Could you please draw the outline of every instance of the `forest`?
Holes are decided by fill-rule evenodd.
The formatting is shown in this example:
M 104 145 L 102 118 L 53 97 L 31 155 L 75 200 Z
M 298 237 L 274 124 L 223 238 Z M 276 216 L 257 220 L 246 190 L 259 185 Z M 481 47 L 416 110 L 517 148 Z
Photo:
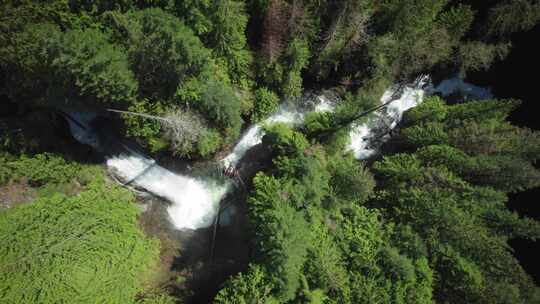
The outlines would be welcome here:
M 487 73 L 511 53 L 515 34 L 530 32 L 540 21 L 539 0 L 100 0 L 4 0 L 0 8 L 0 303 L 119 303 L 156 304 L 189 303 L 249 304 L 262 303 L 540 303 L 539 283 L 534 270 L 521 264 L 510 241 L 522 238 L 534 242 L 540 237 L 540 221 L 508 208 L 509 196 L 540 186 L 540 131 L 510 122 L 509 116 L 526 107 L 518 98 L 471 98 L 464 91 L 451 94 L 426 94 L 418 105 L 404 112 L 393 128 L 382 135 L 377 152 L 361 160 L 348 150 L 352 128 L 372 122 L 375 112 L 392 104 L 379 102 L 390 87 L 400 92 L 426 74 L 433 85 L 452 77 L 464 79 L 475 73 Z M 108 147 L 119 139 L 154 161 L 143 172 L 155 170 L 156 161 L 173 172 L 173 162 L 184 168 L 211 166 L 233 150 L 252 125 L 260 126 L 261 141 L 256 151 L 232 163 L 226 172 L 242 182 L 230 188 L 203 233 L 220 238 L 220 206 L 234 204 L 241 220 L 241 248 L 233 266 L 219 265 L 221 245 L 206 246 L 215 262 L 183 264 L 197 246 L 181 241 L 179 235 L 199 235 L 148 216 L 147 197 L 133 175 L 118 181 L 110 165 L 118 151 Z M 302 107 L 315 93 L 333 97 L 332 110 L 306 112 L 300 125 L 268 119 L 286 108 Z M 73 130 L 98 129 L 99 148 Z M 93 122 L 87 124 L 73 113 L 96 113 Z M 156 199 L 166 210 L 168 195 L 156 195 Z M 245 158 L 262 158 L 248 166 Z M 208 280 L 202 273 L 212 267 Z

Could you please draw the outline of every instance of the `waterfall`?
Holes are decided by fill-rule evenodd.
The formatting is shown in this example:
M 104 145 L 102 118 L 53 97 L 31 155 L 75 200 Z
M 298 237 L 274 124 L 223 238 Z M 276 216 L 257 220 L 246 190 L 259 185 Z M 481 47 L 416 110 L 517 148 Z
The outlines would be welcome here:
M 228 181 L 222 182 L 210 177 L 198 178 L 183 175 L 172 172 L 156 164 L 154 160 L 145 157 L 128 149 L 125 153 L 107 158 L 106 163 L 107 167 L 123 180 L 165 199 L 172 203 L 167 209 L 172 224 L 178 229 L 197 229 L 211 226 L 217 213 L 219 203 L 232 187 L 232 182 Z M 304 119 L 304 112 L 299 108 L 282 105 L 277 112 L 262 123 L 251 126 L 245 133 L 229 155 L 222 160 L 222 164 L 235 165 L 250 148 L 260 143 L 263 137 L 262 124 L 283 123 L 293 126 L 302 123 Z M 90 125 L 91 121 L 97 116 L 93 113 L 70 112 L 66 115 L 72 134 L 79 142 L 90 145 L 99 150 L 99 141 L 97 136 Z M 333 107 L 330 101 L 323 97 L 318 97 L 314 111 L 330 111 Z
M 300 125 L 304 120 L 304 110 L 297 107 L 293 107 L 285 105 L 281 105 L 276 113 L 272 115 L 262 122 L 249 127 L 235 146 L 230 154 L 221 160 L 225 167 L 231 166 L 236 167 L 238 163 L 249 149 L 262 142 L 262 139 L 264 135 L 262 128 L 263 125 L 269 125 L 277 123 L 282 123 L 291 126 Z M 320 112 L 333 111 L 334 105 L 324 96 L 316 96 L 316 103 L 313 110 L 315 112 Z
M 155 165 L 153 160 L 134 155 L 120 155 L 107 159 L 107 166 L 115 171 L 115 173 L 123 179 L 129 181 L 133 180 L 134 184 L 171 202 L 172 203 L 167 210 L 172 222 L 177 229 L 195 229 L 207 227 L 211 225 L 216 214 L 218 205 L 222 197 L 226 194 L 230 187 L 229 183 L 221 184 L 212 180 L 201 180 L 177 174 L 174 173 L 158 165 Z
M 172 224 L 179 229 L 196 229 L 208 227 L 212 224 L 217 213 L 219 203 L 232 187 L 232 182 L 228 181 L 223 182 L 211 177 L 198 178 L 174 173 L 156 164 L 154 161 L 127 148 L 126 153 L 110 157 L 106 161 L 107 167 L 123 180 L 163 198 L 172 203 L 167 209 Z M 365 122 L 352 126 L 350 134 L 350 143 L 347 148 L 358 159 L 364 159 L 376 153 L 380 144 L 389 137 L 388 132 L 398 124 L 404 112 L 420 103 L 426 93 L 440 92 L 444 94 L 450 94 L 456 90 L 466 91 L 477 97 L 491 96 L 488 90 L 477 87 L 455 80 L 442 83 L 434 89 L 426 86 L 430 77 L 422 76 L 413 84 L 400 88 L 396 86 L 387 90 L 381 98 L 381 103 L 387 103 L 399 93 L 399 97 L 384 107 L 375 112 Z M 296 107 L 281 105 L 277 112 L 262 122 L 249 127 L 235 146 L 230 154 L 220 161 L 226 166 L 236 166 L 249 149 L 262 142 L 263 133 L 263 125 L 282 123 L 293 126 L 303 123 L 307 107 Z M 103 148 L 90 123 L 96 117 L 96 113 L 86 113 L 72 112 L 66 114 L 70 129 L 75 139 L 98 150 Z M 312 100 L 312 111 L 320 112 L 333 111 L 335 105 L 324 96 L 317 96 Z
M 381 104 L 391 101 L 387 106 L 375 111 L 365 122 L 354 125 L 351 129 L 349 136 L 350 142 L 346 150 L 351 152 L 356 159 L 365 159 L 377 153 L 378 148 L 383 142 L 389 138 L 389 132 L 396 127 L 399 122 L 402 118 L 404 112 L 422 102 L 424 96 L 426 92 L 426 86 L 430 80 L 428 76 L 420 76 L 413 84 L 402 87 L 394 86 L 385 91 L 380 100 Z M 391 100 L 398 93 L 399 97 L 392 101 Z
M 107 167 L 123 180 L 165 199 L 171 203 L 167 210 L 172 223 L 177 229 L 197 229 L 211 226 L 216 215 L 219 202 L 231 187 L 231 182 L 219 182 L 210 178 L 200 179 L 174 173 L 156 164 L 154 160 L 145 157 L 128 149 L 125 154 L 108 157 L 106 161 Z M 71 132 L 75 139 L 82 143 L 90 145 L 97 150 L 102 150 L 98 137 L 90 125 L 91 121 L 96 117 L 95 113 L 68 112 L 66 116 Z

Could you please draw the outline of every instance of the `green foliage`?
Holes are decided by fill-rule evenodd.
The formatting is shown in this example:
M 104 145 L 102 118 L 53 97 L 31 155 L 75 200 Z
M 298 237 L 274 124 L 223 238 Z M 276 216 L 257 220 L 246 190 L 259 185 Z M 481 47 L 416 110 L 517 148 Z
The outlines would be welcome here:
M 133 100 L 138 84 L 129 68 L 127 56 L 123 50 L 110 42 L 108 35 L 95 28 L 77 29 L 60 32 L 58 27 L 49 23 L 33 25 L 26 25 L 13 35 L 2 49 L 1 53 L 6 54 L 3 60 L 3 65 L 13 72 L 8 81 L 18 82 L 10 87 L 10 94 L 17 98 L 26 98 L 32 101 L 40 101 L 48 105 L 56 105 L 81 101 L 94 106 L 106 104 L 126 104 Z
M 376 259 L 379 249 L 383 244 L 383 232 L 379 218 L 379 213 L 375 210 L 370 210 L 364 207 L 359 207 L 355 205 L 343 211 L 343 217 L 341 220 L 340 230 L 337 234 L 340 241 L 339 243 L 344 254 L 347 258 L 347 268 L 353 271 L 369 270 L 371 268 L 375 267 Z
M 305 137 L 300 133 L 295 131 L 283 124 L 274 124 L 266 128 L 264 137 L 262 142 L 272 147 L 272 150 L 281 155 L 298 155 L 302 153 L 308 147 L 308 143 Z
M 446 106 L 449 120 L 472 120 L 476 121 L 494 119 L 501 121 L 507 118 L 509 114 L 519 106 L 520 102 L 516 100 L 486 100 L 482 101 L 474 101 L 465 103 L 457 104 L 450 106 Z
M 481 297 L 482 289 L 484 289 L 484 278 L 478 266 L 464 258 L 451 251 L 446 252 L 438 263 L 437 271 L 446 278 L 444 282 L 441 282 L 441 289 L 439 292 L 439 298 L 452 301 L 457 301 L 478 302 Z
M 373 178 L 366 167 L 361 164 L 358 164 L 350 155 L 346 157 L 337 156 L 329 161 L 328 165 L 331 176 L 330 183 L 332 190 L 332 195 L 343 202 L 350 202 L 361 203 L 365 202 L 372 192 L 375 185 Z
M 1 271 L 0 298 L 9 303 L 68 303 L 72 302 L 91 303 L 97 302 L 118 303 L 135 302 L 135 296 L 140 292 L 145 278 L 145 273 L 158 259 L 158 242 L 146 239 L 137 226 L 137 209 L 132 203 L 132 196 L 123 190 L 105 185 L 101 182 L 92 182 L 85 191 L 76 196 L 70 197 L 59 195 L 39 199 L 35 202 L 2 212 L 0 219 L 0 233 L 5 246 L 1 247 L 0 262 Z
M 75 180 L 84 185 L 88 183 L 93 178 L 92 176 L 95 172 L 95 168 L 82 166 L 78 163 L 66 160 L 60 156 L 50 153 L 43 153 L 30 156 L 24 154 L 18 157 L 16 157 L 6 154 L 0 156 L 0 184 L 4 184 L 11 180 L 15 181 L 20 180 L 26 180 L 31 186 L 41 186 L 47 183 L 58 184 L 67 183 Z
M 240 116 L 241 110 L 241 102 L 230 87 L 222 86 L 211 82 L 205 89 L 202 95 L 202 98 L 196 106 L 214 123 L 221 129 L 224 130 L 225 134 L 231 138 L 234 138 L 239 135 L 242 119 Z
M 291 204 L 299 208 L 304 208 L 309 205 L 320 206 L 327 195 L 329 188 L 330 175 L 324 166 L 322 158 L 301 154 L 294 157 L 281 156 L 273 160 L 279 172 L 279 175 L 283 180 L 288 182 L 288 199 Z
M 209 67 L 210 61 L 210 53 L 188 27 L 184 26 L 179 19 L 159 9 L 147 9 L 135 12 L 128 16 L 136 30 L 130 50 L 130 60 L 131 64 L 140 84 L 140 89 L 143 96 L 151 96 L 156 95 L 165 99 L 170 98 L 176 92 L 177 86 L 189 76 L 197 76 L 205 69 Z
M 228 281 L 225 287 L 221 289 L 214 299 L 214 303 L 221 304 L 248 304 L 261 302 L 270 304 L 279 302 L 270 295 L 270 292 L 273 288 L 269 280 L 269 274 L 264 269 L 257 265 L 251 264 L 247 272 L 239 274 L 232 279 Z
M 489 12 L 487 27 L 487 34 L 495 36 L 508 36 L 514 32 L 530 30 L 532 28 L 537 24 L 540 19 L 540 5 L 537 1 L 523 0 L 519 0 L 515 1 L 502 1 L 492 8 Z
M 278 180 L 259 173 L 254 179 L 255 192 L 249 199 L 250 211 L 250 220 L 253 224 L 259 259 L 268 267 L 267 271 L 272 274 L 271 280 L 275 292 L 280 301 L 286 301 L 294 298 L 297 290 L 300 286 L 300 272 L 305 261 L 307 253 L 307 248 L 310 242 L 307 223 L 301 214 L 286 202 L 287 194 Z
M 50 67 L 55 75 L 51 75 L 53 86 L 50 99 L 58 98 L 79 99 L 89 102 L 98 102 L 106 104 L 123 103 L 128 103 L 132 100 L 137 89 L 137 83 L 132 73 L 129 69 L 127 57 L 124 51 L 109 42 L 107 35 L 95 29 L 68 31 L 56 39 L 52 38 L 48 45 L 48 53 L 50 57 Z
M 342 1 L 333 5 L 328 2 L 328 8 L 323 4 L 318 8 L 323 15 L 322 17 L 328 20 L 328 27 L 319 29 L 324 40 L 315 54 L 314 63 L 315 72 L 317 77 L 321 78 L 330 76 L 343 65 L 347 65 L 347 61 L 355 59 L 355 53 L 360 47 L 364 45 L 369 38 L 368 27 L 375 9 L 376 1 Z
M 115 11 L 113 10 L 121 11 L 125 11 L 133 7 L 134 1 L 130 0 L 113 0 L 115 1 L 106 0 L 90 1 L 90 2 L 82 0 L 70 0 L 69 5 L 70 9 L 77 12 L 84 11 L 94 15 L 99 15 L 107 11 Z
M 400 224 L 399 236 L 392 236 L 399 245 L 395 247 L 414 257 L 427 256 L 435 272 L 433 295 L 438 302 L 465 301 L 469 303 L 503 303 L 508 297 L 518 302 L 534 301 L 537 290 L 531 280 L 508 251 L 507 239 L 517 236 L 538 239 L 539 227 L 538 223 L 509 212 L 504 205 L 506 192 L 518 191 L 539 185 L 540 175 L 531 163 L 538 155 L 535 133 L 512 126 L 505 120 L 517 102 L 499 101 L 471 102 L 448 106 L 435 99 L 407 114 L 407 127 L 402 129 L 399 136 L 415 147 L 401 145 L 397 150 L 410 152 L 387 156 L 373 165 L 380 187 L 370 205 L 378 207 L 386 218 Z M 393 262 L 387 265 L 395 273 L 404 273 L 410 278 L 410 264 L 394 252 L 385 253 Z M 493 291 L 503 285 L 507 286 L 508 295 Z M 432 134 L 444 134 L 445 141 L 433 140 Z M 396 268 L 395 262 L 402 266 Z
M 526 238 L 535 241 L 540 237 L 540 223 L 532 219 L 525 217 L 520 217 L 517 213 L 499 209 L 494 209 L 490 210 L 487 210 L 482 216 L 488 226 L 495 231 L 495 232 L 510 238 Z
M 153 295 L 150 297 L 145 297 L 145 298 L 141 300 L 136 302 L 138 304 L 178 304 L 177 298 L 174 297 L 169 295 L 163 294 L 159 294 L 157 295 Z
M 426 146 L 427 145 L 444 144 L 448 142 L 448 134 L 444 131 L 444 124 L 433 122 L 419 124 L 405 129 L 400 133 L 406 143 L 414 147 Z
M 309 136 L 316 136 L 322 133 L 335 127 L 335 118 L 334 114 L 326 112 L 310 112 L 306 114 L 304 123 L 303 130 Z
M 411 282 L 415 280 L 415 273 L 414 267 L 412 261 L 408 258 L 404 256 L 399 254 L 399 252 L 396 248 L 388 247 L 384 247 L 380 253 L 384 269 L 388 271 L 387 274 L 394 279 L 397 280 L 401 279 L 408 282 Z
M 9 95 L 21 98 L 41 98 L 49 82 L 36 82 L 36 78 L 41 77 L 46 79 L 50 78 L 44 76 L 51 72 L 47 63 L 49 59 L 46 52 L 41 51 L 47 49 L 47 43 L 52 37 L 57 38 L 60 34 L 60 30 L 58 26 L 50 23 L 43 23 L 39 24 L 18 24 L 12 28 L 7 23 L 3 29 L 6 32 L 13 31 L 11 35 L 0 34 L 0 62 L 3 69 L 5 69 L 6 88 Z
M 380 19 L 380 26 L 384 33 L 377 37 L 369 46 L 372 58 L 378 58 L 374 63 L 377 68 L 389 69 L 384 73 L 391 77 L 407 78 L 417 74 L 423 70 L 428 70 L 439 62 L 443 62 L 449 58 L 454 43 L 447 31 L 437 25 L 437 17 L 443 10 L 446 0 L 432 1 L 425 0 L 419 1 L 392 1 L 383 1 L 383 7 Z
M 487 44 L 480 42 L 470 42 L 460 45 L 458 53 L 458 61 L 461 73 L 465 75 L 465 71 L 473 71 L 487 70 L 494 61 L 503 59 L 507 56 L 510 50 L 510 45 L 506 43 L 496 44 Z
M 197 149 L 199 153 L 202 157 L 206 157 L 215 152 L 221 147 L 222 143 L 222 138 L 218 131 L 210 130 L 204 133 L 203 133 L 201 137 L 197 143 Z
M 271 114 L 278 110 L 279 103 L 279 99 L 277 95 L 273 92 L 264 87 L 255 90 L 255 102 L 252 116 L 252 120 L 257 122 L 262 120 Z
M 300 97 L 303 91 L 301 72 L 307 65 L 310 54 L 308 46 L 305 41 L 294 39 L 289 45 L 285 54 L 284 57 L 287 72 L 284 78 L 284 82 L 281 87 L 281 91 L 284 96 L 290 98 Z
M 249 70 L 253 60 L 252 55 L 247 49 L 245 32 L 248 20 L 248 18 L 244 11 L 244 3 L 240 1 L 228 0 L 215 2 L 213 8 L 215 11 L 212 15 L 212 22 L 213 30 L 209 35 L 209 44 L 212 48 L 216 56 L 224 58 L 231 79 L 236 83 L 246 86 L 248 85 Z
M 308 250 L 308 255 L 305 266 L 306 279 L 310 286 L 321 289 L 333 299 L 338 299 L 342 302 L 350 301 L 350 294 L 347 269 L 343 260 L 340 249 L 337 244 L 329 229 L 320 222 L 313 221 L 312 232 L 312 245 Z
M 448 114 L 448 108 L 442 99 L 438 98 L 440 97 L 433 96 L 424 99 L 421 104 L 417 106 L 406 112 L 403 118 L 406 124 L 418 123 L 428 121 L 432 122 L 437 122 L 444 121 Z
M 474 19 L 474 13 L 470 6 L 458 4 L 457 6 L 450 7 L 450 9 L 441 13 L 438 18 L 438 22 L 448 33 L 452 39 L 457 40 L 461 39 L 465 35 L 467 31 L 470 27 Z
M 212 1 L 206 0 L 189 0 L 185 1 L 174 1 L 174 5 L 173 9 L 175 15 L 180 17 L 185 20 L 185 22 L 198 36 L 204 35 L 210 32 L 213 28 L 212 20 L 209 15 L 209 12 L 212 11 Z
M 143 143 L 147 143 L 151 150 L 155 152 L 165 148 L 154 139 L 158 138 L 162 127 L 159 121 L 134 115 L 126 114 L 122 114 L 122 118 L 126 126 L 126 132 L 128 136 L 144 139 Z M 153 115 L 159 116 L 164 114 L 164 107 L 162 103 L 158 101 L 146 99 L 135 101 L 128 106 L 128 111 L 135 113 L 147 113 Z

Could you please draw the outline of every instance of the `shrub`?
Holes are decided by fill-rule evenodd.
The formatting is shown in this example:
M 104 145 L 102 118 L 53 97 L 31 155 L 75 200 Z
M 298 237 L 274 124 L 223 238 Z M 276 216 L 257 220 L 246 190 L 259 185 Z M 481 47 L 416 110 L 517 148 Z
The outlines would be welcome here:
M 206 87 L 202 94 L 202 97 L 198 104 L 201 111 L 209 120 L 213 122 L 230 137 L 234 137 L 238 136 L 242 122 L 241 114 L 241 102 L 235 95 L 233 91 L 230 87 L 216 83 L 209 83 Z
M 137 209 L 132 203 L 132 196 L 127 192 L 119 188 L 107 186 L 102 182 L 92 182 L 87 190 L 76 196 L 68 197 L 59 194 L 49 197 L 41 198 L 31 204 L 22 205 L 4 212 L 0 218 L 0 237 L 3 241 L 0 251 L 0 298 L 7 303 L 134 303 L 136 295 L 142 291 L 142 284 L 146 278 L 145 271 L 158 260 L 159 246 L 157 242 L 146 238 L 137 226 Z
M 264 87 L 255 90 L 255 98 L 254 111 L 252 115 L 252 120 L 256 122 L 261 121 L 268 116 L 274 112 L 278 109 L 279 103 L 278 105 L 279 100 L 278 96 L 273 92 Z
M 283 124 L 276 124 L 266 128 L 266 133 L 263 139 L 263 143 L 270 145 L 275 152 L 280 155 L 297 155 L 301 153 L 308 147 L 308 143 L 306 139 L 303 134 L 295 131 Z
M 209 130 L 202 134 L 197 144 L 197 150 L 201 156 L 205 157 L 217 151 L 221 147 L 222 141 L 221 135 L 217 131 L 213 130 Z
M 2 167 L 5 167 L 4 172 L 9 172 L 11 179 L 27 179 L 30 184 L 36 186 L 40 186 L 49 183 L 63 183 L 68 182 L 76 178 L 81 170 L 81 165 L 67 161 L 61 157 L 50 153 L 44 153 L 42 154 L 37 154 L 33 156 L 21 155 L 20 158 L 9 161 L 5 159 Z
M 168 121 L 163 123 L 164 135 L 170 144 L 171 149 L 175 155 L 188 156 L 193 152 L 194 147 L 204 134 L 208 132 L 200 115 L 192 111 L 180 109 L 166 115 L 165 118 Z

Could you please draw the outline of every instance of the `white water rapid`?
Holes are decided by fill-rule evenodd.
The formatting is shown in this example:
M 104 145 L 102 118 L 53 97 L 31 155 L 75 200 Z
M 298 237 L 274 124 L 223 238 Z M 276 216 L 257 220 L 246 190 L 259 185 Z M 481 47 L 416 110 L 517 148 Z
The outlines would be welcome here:
M 262 122 L 249 127 L 236 145 L 231 153 L 225 157 L 222 161 L 225 167 L 231 166 L 235 167 L 248 150 L 254 146 L 261 143 L 264 135 L 262 128 L 263 125 L 269 125 L 277 123 L 283 123 L 290 126 L 294 126 L 303 123 L 304 119 L 304 112 L 300 109 L 284 105 L 282 105 L 276 113 L 272 115 Z M 325 96 L 317 96 L 316 104 L 313 111 L 320 112 L 333 111 L 334 106 Z
M 167 200 L 172 203 L 167 209 L 172 223 L 178 229 L 197 229 L 211 226 L 217 213 L 219 203 L 232 187 L 232 181 L 221 182 L 210 177 L 204 178 L 197 178 L 174 173 L 156 164 L 153 160 L 132 151 L 130 153 L 117 155 L 107 159 L 106 163 L 109 169 L 124 181 L 148 191 Z M 84 113 L 70 112 L 68 119 L 70 129 L 74 137 L 82 143 L 88 144 L 97 149 L 100 147 L 97 137 L 90 126 L 90 122 L 97 116 L 92 113 Z M 228 166 L 232 165 L 236 166 L 245 153 L 252 147 L 260 143 L 263 137 L 262 124 L 255 124 L 248 129 L 229 155 L 222 160 L 223 164 Z M 283 123 L 290 125 L 296 125 L 303 122 L 304 114 L 302 110 L 293 107 L 281 106 L 277 112 L 263 122 L 264 124 Z M 331 111 L 334 107 L 326 98 L 319 96 L 314 111 Z M 227 222 L 227 218 L 223 222 Z
M 171 202 L 172 204 L 167 210 L 172 222 L 177 229 L 195 229 L 209 227 L 213 222 L 216 215 L 219 202 L 229 189 L 230 184 L 218 184 L 218 181 L 198 179 L 174 173 L 156 164 L 154 160 L 149 159 L 136 155 L 120 155 L 107 159 L 107 166 L 114 170 L 115 174 L 119 176 L 124 180 L 129 181 L 133 180 L 134 184 Z
M 210 178 L 201 179 L 174 173 L 156 164 L 154 160 L 145 157 L 133 151 L 125 151 L 128 153 L 109 157 L 106 161 L 108 168 L 114 171 L 114 174 L 130 184 L 144 189 L 171 202 L 167 210 L 173 225 L 179 229 L 195 229 L 209 227 L 213 222 L 216 215 L 219 202 L 231 187 L 229 182 L 221 183 Z M 99 140 L 89 123 L 97 116 L 93 113 L 67 112 L 70 130 L 76 140 L 82 143 L 87 144 L 99 150 Z
M 366 122 L 357 124 L 352 127 L 350 133 L 350 142 L 347 148 L 354 156 L 357 159 L 365 159 L 377 153 L 377 150 L 380 144 L 389 138 L 389 131 L 396 127 L 399 122 L 402 118 L 404 112 L 422 102 L 424 96 L 426 92 L 426 87 L 430 80 L 428 76 L 421 76 L 413 84 L 400 88 L 395 86 L 385 91 L 380 100 L 381 104 L 388 103 L 397 93 L 401 94 L 396 99 L 392 101 L 386 106 L 376 111 L 370 116 Z M 401 92 L 396 91 L 401 90 Z
M 220 182 L 212 177 L 198 178 L 174 173 L 156 164 L 154 160 L 145 157 L 129 149 L 125 154 L 116 155 L 107 159 L 107 166 L 124 181 L 144 189 L 171 202 L 167 210 L 171 221 L 177 229 L 196 229 L 208 227 L 213 223 L 221 200 L 233 186 L 231 181 Z M 350 143 L 347 149 L 358 159 L 364 159 L 376 153 L 380 143 L 389 137 L 388 132 L 398 124 L 404 112 L 420 103 L 425 94 L 439 92 L 444 95 L 448 95 L 457 90 L 464 91 L 477 99 L 490 98 L 492 94 L 487 90 L 467 84 L 459 80 L 451 79 L 434 88 L 426 85 L 430 82 L 428 76 L 422 76 L 414 84 L 406 86 L 399 92 L 399 97 L 370 116 L 366 122 L 353 126 L 350 133 Z M 224 166 L 236 166 L 248 150 L 261 142 L 264 135 L 262 126 L 275 123 L 284 123 L 291 126 L 302 124 L 306 110 L 282 105 L 277 112 L 261 123 L 249 127 L 234 148 L 232 152 L 221 161 Z M 100 142 L 89 123 L 97 116 L 93 113 L 82 113 L 72 112 L 66 114 L 72 135 L 79 141 L 100 150 Z M 335 105 L 322 95 L 315 98 L 313 110 L 318 112 L 333 111 Z M 392 87 L 383 94 L 381 103 L 387 102 L 397 94 L 398 87 Z

